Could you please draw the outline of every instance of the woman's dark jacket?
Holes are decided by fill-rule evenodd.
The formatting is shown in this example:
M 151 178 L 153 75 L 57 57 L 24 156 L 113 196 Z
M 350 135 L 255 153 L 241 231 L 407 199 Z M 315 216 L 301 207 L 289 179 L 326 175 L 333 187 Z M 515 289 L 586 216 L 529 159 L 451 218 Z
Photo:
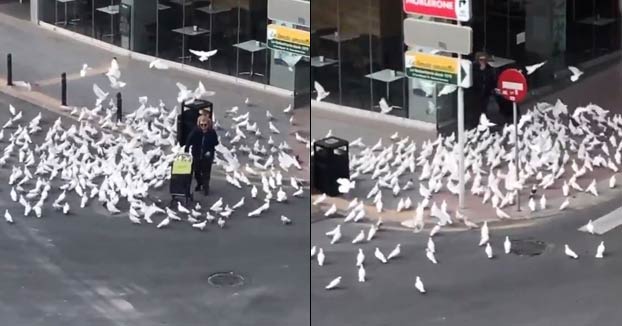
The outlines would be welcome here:
M 217 135 L 214 129 L 209 130 L 204 134 L 201 129 L 195 128 L 189 135 L 185 147 L 185 152 L 188 152 L 189 148 L 192 147 L 192 155 L 194 159 L 206 158 L 206 153 L 209 153 L 212 159 L 214 155 L 215 148 L 219 143 Z

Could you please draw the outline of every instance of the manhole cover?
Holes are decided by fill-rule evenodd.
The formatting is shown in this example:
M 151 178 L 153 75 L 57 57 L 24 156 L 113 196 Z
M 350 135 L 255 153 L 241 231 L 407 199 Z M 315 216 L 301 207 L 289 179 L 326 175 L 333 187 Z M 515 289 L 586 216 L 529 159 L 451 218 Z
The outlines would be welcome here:
M 240 275 L 233 272 L 222 272 L 213 274 L 208 277 L 208 282 L 210 285 L 222 287 L 232 287 L 242 285 L 244 282 L 244 278 Z
M 542 254 L 545 250 L 547 246 L 545 242 L 532 239 L 520 239 L 516 240 L 511 240 L 511 248 L 510 252 L 517 255 L 522 256 L 536 256 Z

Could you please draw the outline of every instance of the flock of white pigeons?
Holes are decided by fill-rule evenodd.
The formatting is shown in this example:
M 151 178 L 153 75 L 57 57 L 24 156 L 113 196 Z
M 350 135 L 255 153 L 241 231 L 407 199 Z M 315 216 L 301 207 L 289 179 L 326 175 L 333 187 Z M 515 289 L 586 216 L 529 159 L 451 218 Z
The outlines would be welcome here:
M 94 108 L 63 107 L 75 120 L 66 124 L 59 118 L 53 123 L 43 126 L 41 113 L 29 121 L 23 121 L 23 113 L 11 105 L 9 109 L 12 116 L 0 129 L 0 140 L 5 142 L 0 166 L 11 167 L 9 180 L 11 200 L 20 204 L 20 209 L 8 208 L 3 214 L 7 223 L 15 223 L 14 216 L 43 218 L 48 210 L 58 210 L 65 214 L 86 214 L 69 203 L 78 202 L 81 209 L 99 204 L 111 215 L 127 213 L 129 222 L 138 225 L 151 223 L 159 229 L 171 227 L 177 222 L 185 222 L 195 229 L 204 230 L 208 223 L 215 223 L 222 228 L 245 205 L 250 218 L 259 216 L 269 210 L 273 201 L 287 203 L 303 196 L 304 191 L 300 180 L 292 176 L 286 183 L 286 175 L 293 169 L 302 169 L 286 140 L 276 141 L 283 136 L 273 123 L 277 119 L 267 110 L 265 121 L 252 121 L 250 114 L 251 101 L 246 99 L 246 110 L 235 107 L 228 109 L 221 120 L 215 120 L 215 128 L 219 130 L 220 144 L 217 148 L 212 174 L 224 173 L 227 184 L 217 185 L 235 187 L 240 194 L 239 201 L 227 203 L 221 197 L 203 209 L 198 201 L 193 207 L 185 207 L 179 202 L 171 207 L 162 207 L 149 195 L 169 183 L 172 163 L 184 150 L 176 141 L 176 125 L 177 107 L 167 111 L 162 101 L 156 106 L 149 105 L 146 97 L 139 98 L 141 105 L 133 112 L 124 116 L 124 122 L 117 122 L 114 116 L 116 109 L 113 99 L 105 106 L 109 94 L 93 83 L 96 100 Z M 199 81 L 199 87 L 192 92 L 178 82 L 179 93 L 178 101 L 190 102 L 212 94 Z M 107 73 L 111 88 L 125 87 L 116 57 L 111 63 Z M 292 223 L 291 218 L 281 215 L 280 220 L 284 225 Z M 309 141 L 296 134 L 296 139 L 308 145 Z M 80 74 L 85 77 L 89 67 L 85 64 Z M 293 117 L 290 105 L 283 113 Z M 71 201 L 73 195 L 77 200 Z
M 513 219 L 506 207 L 513 205 L 520 191 L 523 197 L 529 196 L 528 207 L 531 212 L 549 209 L 563 210 L 572 207 L 571 197 L 582 193 L 586 196 L 598 196 L 604 189 L 616 187 L 616 176 L 622 163 L 622 115 L 612 115 L 601 107 L 591 104 L 569 113 L 566 105 L 558 100 L 556 104 L 540 103 L 520 117 L 518 125 L 520 170 L 516 172 L 514 125 L 508 125 L 496 131 L 490 129 L 495 125 L 482 114 L 478 127 L 465 132 L 465 177 L 467 196 L 480 199 L 483 204 L 490 205 L 499 219 Z M 350 148 L 360 148 L 359 153 L 350 154 L 350 178 L 338 179 L 339 191 L 353 198 L 347 206 L 338 208 L 335 204 L 322 205 L 327 217 L 340 212 L 345 216 L 342 223 L 327 233 L 329 246 L 338 245 L 343 239 L 342 224 L 357 228 L 356 223 L 370 217 L 369 213 L 390 215 L 399 212 L 412 211 L 414 232 L 422 232 L 425 220 L 434 224 L 430 232 L 425 255 L 431 263 L 436 264 L 434 236 L 443 227 L 460 222 L 470 229 L 480 228 L 482 238 L 478 244 L 489 259 L 494 256 L 490 241 L 488 222 L 478 225 L 455 209 L 452 217 L 446 198 L 437 203 L 435 196 L 458 198 L 459 154 L 458 141 L 454 135 L 444 136 L 418 144 L 407 136 L 401 138 L 396 131 L 386 144 L 381 138 L 375 145 L 367 146 L 359 139 L 350 142 Z M 366 230 L 359 227 L 350 243 L 361 245 L 371 242 L 383 223 L 381 217 Z M 356 256 L 359 283 L 365 281 L 365 254 L 360 247 Z M 376 246 L 374 257 L 384 263 L 401 254 L 399 243 L 387 257 Z M 316 257 L 318 265 L 322 266 L 326 258 L 323 248 L 315 244 L 311 250 L 311 256 Z M 605 242 L 600 242 L 595 251 L 595 258 L 605 257 Z M 338 275 L 325 288 L 330 290 L 339 287 L 342 278 Z M 420 276 L 416 276 L 414 286 L 422 293 L 426 293 Z M 580 257 L 565 243 L 564 254 L 575 259 Z M 313 205 L 320 205 L 328 197 L 323 193 L 313 200 Z M 512 242 L 506 237 L 503 245 L 505 254 L 510 253 Z M 594 235 L 594 226 L 591 219 L 583 229 Z M 386 212 L 385 201 L 398 202 Z M 609 180 L 600 184 L 594 174 Z M 550 204 L 560 199 L 562 204 Z M 556 200 L 547 201 L 547 196 Z

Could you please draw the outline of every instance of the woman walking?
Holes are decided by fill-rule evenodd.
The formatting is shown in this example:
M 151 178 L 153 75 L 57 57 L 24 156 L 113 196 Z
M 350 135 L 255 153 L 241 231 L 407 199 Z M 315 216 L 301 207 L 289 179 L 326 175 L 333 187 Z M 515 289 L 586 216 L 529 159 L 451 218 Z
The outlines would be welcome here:
M 185 147 L 187 153 L 190 147 L 193 160 L 193 171 L 197 184 L 195 188 L 195 191 L 203 190 L 206 196 L 209 192 L 209 185 L 211 173 L 211 169 L 215 153 L 215 147 L 219 144 L 218 137 L 215 130 L 214 131 L 212 120 L 206 115 L 200 115 L 197 120 L 197 127 L 189 135 Z

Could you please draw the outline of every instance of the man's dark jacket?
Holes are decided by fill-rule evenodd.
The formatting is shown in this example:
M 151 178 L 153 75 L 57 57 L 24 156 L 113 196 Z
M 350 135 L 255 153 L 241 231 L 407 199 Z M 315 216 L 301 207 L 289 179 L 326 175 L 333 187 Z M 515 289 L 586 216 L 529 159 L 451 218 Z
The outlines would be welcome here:
M 189 135 L 185 147 L 185 152 L 188 152 L 189 148 L 192 147 L 192 155 L 194 159 L 206 158 L 205 154 L 209 152 L 213 160 L 215 148 L 219 143 L 217 135 L 214 129 L 209 130 L 204 134 L 201 129 L 195 128 Z
M 473 66 L 473 87 L 477 94 L 480 98 L 484 98 L 489 96 L 493 94 L 497 83 L 494 69 L 490 65 L 486 64 L 484 70 L 480 70 L 479 63 L 475 62 Z

